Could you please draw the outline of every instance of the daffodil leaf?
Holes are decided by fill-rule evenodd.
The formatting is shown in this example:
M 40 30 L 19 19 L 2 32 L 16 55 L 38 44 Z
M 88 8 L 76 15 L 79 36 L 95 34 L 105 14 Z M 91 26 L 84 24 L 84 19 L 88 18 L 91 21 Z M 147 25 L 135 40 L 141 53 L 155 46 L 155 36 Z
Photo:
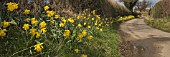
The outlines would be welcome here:
M 36 43 L 41 43 L 39 41 L 35 40 Z
M 18 24 L 14 21 L 12 21 L 8 23 L 16 25 Z
M 33 50 L 30 50 L 30 54 L 33 54 L 32 51 Z

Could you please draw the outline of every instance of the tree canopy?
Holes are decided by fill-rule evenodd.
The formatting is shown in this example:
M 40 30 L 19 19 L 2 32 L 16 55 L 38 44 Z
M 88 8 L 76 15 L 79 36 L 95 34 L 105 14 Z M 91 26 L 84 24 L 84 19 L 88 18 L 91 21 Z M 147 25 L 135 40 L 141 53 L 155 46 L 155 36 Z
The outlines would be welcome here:
M 133 10 L 133 8 L 139 0 L 120 0 L 120 2 L 123 2 L 126 7 L 131 11 Z

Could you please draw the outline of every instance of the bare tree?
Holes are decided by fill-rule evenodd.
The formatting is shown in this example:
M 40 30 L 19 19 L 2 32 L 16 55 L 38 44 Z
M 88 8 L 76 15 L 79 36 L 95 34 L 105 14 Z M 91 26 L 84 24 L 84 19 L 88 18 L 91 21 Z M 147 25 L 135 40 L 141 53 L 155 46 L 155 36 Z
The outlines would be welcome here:
M 139 0 L 120 0 L 120 2 L 123 2 L 126 7 L 131 11 L 133 12 L 133 8 Z
M 144 0 L 139 2 L 136 4 L 136 10 L 139 10 L 141 13 L 141 11 L 145 11 L 147 7 L 150 7 L 152 3 L 149 1 Z

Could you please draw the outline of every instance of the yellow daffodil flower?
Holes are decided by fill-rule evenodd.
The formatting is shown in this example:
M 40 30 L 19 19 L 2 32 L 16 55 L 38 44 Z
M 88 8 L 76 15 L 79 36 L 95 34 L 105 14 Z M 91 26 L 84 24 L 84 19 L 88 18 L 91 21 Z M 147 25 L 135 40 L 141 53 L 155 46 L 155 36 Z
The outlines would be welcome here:
M 28 24 L 24 24 L 22 28 L 25 30 L 28 30 L 30 25 Z
M 91 19 L 94 20 L 94 18 Z
M 62 22 L 66 23 L 68 21 L 64 19 L 66 18 L 62 17 L 61 21 L 62 19 Z
M 65 30 L 64 32 L 64 36 L 67 37 L 71 36 L 70 35 L 70 30 Z
M 92 36 L 88 36 L 87 39 L 90 40 L 94 37 Z
M 40 38 L 41 34 L 38 32 L 36 32 L 36 38 Z
M 80 23 L 76 26 L 81 27 L 82 27 L 82 25 Z
M 102 27 L 101 29 L 100 27 L 100 31 L 103 31 Z
M 7 23 L 5 20 L 1 23 L 3 24 L 3 28 L 5 28 L 9 26 L 10 25 L 8 21 Z
M 81 17 L 79 14 L 77 17 L 78 21 Z
M 31 24 L 35 26 L 38 22 L 39 21 L 34 18 L 31 19 Z
M 15 11 L 13 10 L 18 9 L 18 4 L 10 2 L 8 3 L 7 4 L 7 10 L 10 11 Z
M 43 23 L 42 21 L 39 25 L 41 29 L 42 28 L 46 27 L 46 24 L 44 20 Z
M 88 26 L 89 30 L 91 27 L 92 26 Z
M 51 17 L 55 15 L 55 12 L 53 11 L 47 11 L 47 17 Z
M 98 30 L 101 28 L 97 27 L 95 28 Z
M 59 17 L 59 15 L 55 15 L 55 18 L 58 19 Z
M 41 34 L 42 32 L 43 34 L 47 32 L 46 28 L 42 28 L 41 30 Z
M 68 18 L 68 20 L 70 23 L 74 23 L 74 19 L 72 18 Z
M 39 43 L 35 45 L 34 48 L 36 49 L 33 49 L 37 51 L 35 52 L 40 52 L 43 48 L 42 44 L 43 46 L 43 43 Z
M 60 23 L 59 25 L 60 27 L 64 27 L 66 25 L 64 23 Z
M 1 30 L 3 29 L 0 29 L 0 37 L 5 37 L 6 35 L 7 30 L 5 29 Z
M 85 30 L 83 30 L 82 33 L 84 36 L 87 35 L 87 31 Z
M 47 11 L 49 8 L 49 6 L 44 6 L 44 10 Z
M 82 54 L 81 57 L 87 57 L 87 55 L 86 54 Z
M 83 38 L 83 34 L 81 33 L 78 34 L 78 39 L 82 39 Z
M 31 30 L 30 28 L 30 33 L 33 37 L 36 33 L 36 29 L 32 28 Z
M 77 49 L 73 50 L 77 53 L 79 52 L 79 49 Z
M 85 25 L 88 23 L 84 22 L 84 26 Z
M 24 10 L 24 14 L 30 14 L 30 10 L 26 9 Z

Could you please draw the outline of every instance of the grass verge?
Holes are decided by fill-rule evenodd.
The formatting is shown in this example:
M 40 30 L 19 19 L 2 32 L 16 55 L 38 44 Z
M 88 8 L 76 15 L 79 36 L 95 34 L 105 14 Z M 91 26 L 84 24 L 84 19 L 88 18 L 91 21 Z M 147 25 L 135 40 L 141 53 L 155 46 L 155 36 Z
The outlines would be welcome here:
M 121 52 L 120 54 L 119 47 L 120 41 L 121 39 L 118 33 L 117 32 L 117 28 L 115 27 L 119 26 L 115 24 L 113 27 L 109 28 L 105 28 L 104 27 L 103 32 L 95 32 L 96 34 L 92 41 L 88 44 L 90 45 L 84 46 L 80 49 L 83 49 L 80 51 L 87 50 L 83 52 L 84 53 L 87 55 L 89 56 L 87 57 L 122 57 Z M 64 52 L 63 55 L 65 56 L 59 56 L 62 57 L 77 57 L 82 56 L 79 54 L 83 54 L 81 53 L 76 55 L 72 53 L 70 53 Z
M 146 19 L 145 22 L 146 23 L 150 26 L 164 31 L 166 32 L 170 32 L 170 18 L 163 18 L 161 19 Z

